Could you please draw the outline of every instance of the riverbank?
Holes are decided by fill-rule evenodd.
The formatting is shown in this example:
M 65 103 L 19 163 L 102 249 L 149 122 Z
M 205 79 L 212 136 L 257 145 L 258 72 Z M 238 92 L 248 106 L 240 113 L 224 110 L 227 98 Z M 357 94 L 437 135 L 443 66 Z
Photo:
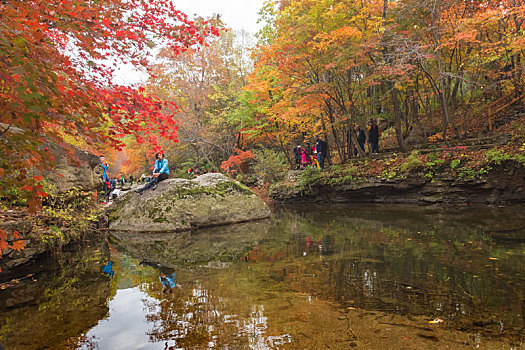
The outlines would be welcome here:
M 525 166 L 518 160 L 507 158 L 495 161 L 488 161 L 476 168 L 462 167 L 452 159 L 447 162 L 442 159 L 424 162 L 418 154 L 413 154 L 403 161 L 390 160 L 382 161 L 383 167 L 374 173 L 362 174 L 356 165 L 330 167 L 325 172 L 314 168 L 290 172 L 287 179 L 270 187 L 268 191 L 269 197 L 279 204 L 308 203 L 377 203 L 392 204 L 396 203 L 421 205 L 438 204 L 464 205 L 471 204 L 486 204 L 507 205 L 525 203 Z
M 107 233 L 107 215 L 100 205 L 93 198 L 92 193 L 74 190 L 64 195 L 53 197 L 38 211 L 34 213 L 23 207 L 15 207 L 0 212 L 0 229 L 8 234 L 6 243 L 11 246 L 16 239 L 21 245 L 18 250 L 9 247 L 3 248 L 0 262 L 0 282 L 23 276 L 29 273 L 34 273 L 40 260 L 51 254 L 59 254 L 72 246 L 78 246 L 86 242 L 105 237 Z

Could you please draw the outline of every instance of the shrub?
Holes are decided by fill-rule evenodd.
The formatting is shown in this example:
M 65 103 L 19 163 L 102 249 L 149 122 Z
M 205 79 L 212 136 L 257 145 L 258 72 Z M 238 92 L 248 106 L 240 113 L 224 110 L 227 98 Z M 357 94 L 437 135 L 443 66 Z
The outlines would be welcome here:
M 489 163 L 493 163 L 499 165 L 504 161 L 512 159 L 511 158 L 511 156 L 502 152 L 502 151 L 494 149 L 493 149 L 486 152 L 485 155 L 486 158 Z
M 419 157 L 419 153 L 417 150 L 413 150 L 407 159 L 408 160 L 400 165 L 400 170 L 403 172 L 409 172 L 423 167 L 424 165 L 422 161 Z
M 256 177 L 266 183 L 274 183 L 282 180 L 285 178 L 286 174 L 287 163 L 285 155 L 281 152 L 276 152 L 270 149 L 262 149 L 256 153 L 256 162 L 253 168 Z
M 461 160 L 459 159 L 454 159 L 452 160 L 450 165 L 453 170 L 458 167 L 461 162 Z
M 316 185 L 323 183 L 323 172 L 319 168 L 315 167 L 306 167 L 301 173 L 298 178 L 300 187 L 303 189 L 309 189 Z

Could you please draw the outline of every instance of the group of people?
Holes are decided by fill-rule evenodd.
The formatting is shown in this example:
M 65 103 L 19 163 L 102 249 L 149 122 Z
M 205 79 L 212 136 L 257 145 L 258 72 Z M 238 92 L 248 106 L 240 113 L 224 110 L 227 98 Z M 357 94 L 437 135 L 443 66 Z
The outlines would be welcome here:
M 297 169 L 302 169 L 311 165 L 324 170 L 324 161 L 326 157 L 328 148 L 327 142 L 322 140 L 317 134 L 315 137 L 315 146 L 311 147 L 309 141 L 302 145 L 297 145 L 294 149 L 295 158 Z M 359 124 L 355 124 L 354 129 L 358 145 L 356 145 L 353 151 L 354 155 L 358 154 L 357 146 L 364 152 L 366 153 L 365 146 L 368 142 L 368 147 L 370 154 L 379 154 L 379 139 L 381 135 L 381 132 L 377 123 L 372 117 L 368 122 L 366 131 L 362 129 Z
M 372 117 L 368 122 L 367 133 L 363 130 L 359 124 L 355 124 L 354 130 L 356 134 L 358 145 L 363 152 L 365 152 L 365 145 L 368 138 L 369 149 L 371 154 L 379 154 L 379 137 L 381 136 L 381 132 L 377 123 Z M 354 155 L 358 154 L 357 147 L 354 151 Z
M 312 148 L 308 142 L 304 146 L 298 145 L 294 148 L 295 158 L 298 168 L 303 169 L 308 166 L 312 165 L 324 170 L 324 161 L 326 157 L 328 148 L 328 144 L 317 135 L 315 137 L 315 146 Z M 139 177 L 139 182 L 145 185 L 135 190 L 136 193 L 143 194 L 144 191 L 150 188 L 154 191 L 157 187 L 158 183 L 169 177 L 169 164 L 163 153 L 160 152 L 155 154 L 155 160 L 154 169 L 152 175 L 147 178 L 144 173 Z M 379 153 L 379 138 L 381 134 L 379 127 L 374 119 L 370 119 L 368 123 L 367 134 L 362 130 L 359 124 L 355 125 L 354 129 L 359 147 L 365 153 L 365 144 L 368 139 L 370 153 L 375 154 Z M 105 197 L 105 202 L 108 202 L 112 194 L 118 196 L 120 191 L 117 187 L 118 181 L 116 177 L 110 180 L 108 174 L 108 170 L 109 166 L 103 155 L 99 155 L 100 165 L 103 170 L 103 181 Z M 189 175 L 199 176 L 199 169 L 189 169 Z M 126 180 L 122 174 L 119 185 L 123 188 L 126 183 Z M 129 184 L 132 185 L 134 180 L 133 176 L 129 176 Z M 359 151 L 355 148 L 355 155 Z
M 145 184 L 144 186 L 135 190 L 135 192 L 141 194 L 146 190 L 150 188 L 154 191 L 157 187 L 158 182 L 165 180 L 169 177 L 169 167 L 168 160 L 164 158 L 164 153 L 157 153 L 155 156 L 156 162 L 155 160 L 154 169 L 152 175 L 147 178 L 143 173 L 137 183 Z M 123 189 L 127 182 L 122 174 L 120 180 L 115 177 L 112 179 L 109 178 L 108 171 L 109 165 L 106 161 L 105 156 L 101 155 L 99 157 L 100 165 L 102 168 L 103 185 L 105 204 L 111 199 L 116 197 L 120 194 L 120 190 Z M 134 179 L 132 174 L 129 178 L 130 189 Z
M 315 137 L 315 146 L 311 147 L 309 141 L 304 145 L 297 145 L 294 149 L 295 158 L 298 169 L 303 169 L 308 166 L 312 165 L 321 169 L 324 169 L 324 161 L 326 157 L 328 146 L 326 142 L 317 135 Z

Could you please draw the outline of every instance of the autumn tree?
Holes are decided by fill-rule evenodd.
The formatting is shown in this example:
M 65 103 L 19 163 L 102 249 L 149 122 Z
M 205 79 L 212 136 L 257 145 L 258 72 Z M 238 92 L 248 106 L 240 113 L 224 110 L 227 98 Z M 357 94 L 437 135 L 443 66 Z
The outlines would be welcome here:
M 208 40 L 203 48 L 197 51 L 189 51 L 175 56 L 171 50 L 162 50 L 158 56 L 159 63 L 154 66 L 154 74 L 148 83 L 148 90 L 176 104 L 179 108 L 178 115 L 179 137 L 180 143 L 171 149 L 171 155 L 177 159 L 177 164 L 187 164 L 191 167 L 206 165 L 219 172 L 221 163 L 234 153 L 234 147 L 242 148 L 242 138 L 239 132 L 239 126 L 243 122 L 237 119 L 236 114 L 240 102 L 239 98 L 252 65 L 247 49 L 251 44 L 247 33 L 224 30 L 219 37 Z
M 10 186 L 32 185 L 36 173 L 52 167 L 54 154 L 44 144 L 50 141 L 68 149 L 65 139 L 78 139 L 93 148 L 106 143 L 120 149 L 123 145 L 119 138 L 125 135 L 135 135 L 138 142 L 148 142 L 155 148 L 157 139 L 151 136 L 153 131 L 168 139 L 176 140 L 175 106 L 146 93 L 144 89 L 118 86 L 112 83 L 113 69 L 108 59 L 131 64 L 149 70 L 149 50 L 159 43 L 174 53 L 180 53 L 196 47 L 204 42 L 205 37 L 219 33 L 205 21 L 198 24 L 176 9 L 171 1 L 116 0 L 97 2 L 49 0 L 40 1 L 5 1 L 0 4 L 0 49 L 2 56 L 0 63 L 0 141 L 2 186 L 0 195 L 4 195 Z
M 33 1 L 1 1 L 0 6 L 0 152 L 0 198 L 15 196 L 19 199 L 27 199 L 30 210 L 36 210 L 41 198 L 46 196 L 42 175 L 54 167 L 54 149 L 72 150 L 69 142 L 81 144 L 88 149 L 98 149 L 107 145 L 119 149 L 124 145 L 120 138 L 132 134 L 138 143 L 148 142 L 153 149 L 158 149 L 157 136 L 176 142 L 177 128 L 175 118 L 176 106 L 149 93 L 142 87 L 137 88 L 120 86 L 113 83 L 113 63 L 129 63 L 149 71 L 149 51 L 159 44 L 176 54 L 195 49 L 209 36 L 218 34 L 218 30 L 205 21 L 196 23 L 175 8 L 171 0 L 122 0 L 92 1 L 37 0 Z M 8 246 L 5 240 L 12 239 L 11 248 L 21 249 L 19 233 L 0 230 L 0 251 Z

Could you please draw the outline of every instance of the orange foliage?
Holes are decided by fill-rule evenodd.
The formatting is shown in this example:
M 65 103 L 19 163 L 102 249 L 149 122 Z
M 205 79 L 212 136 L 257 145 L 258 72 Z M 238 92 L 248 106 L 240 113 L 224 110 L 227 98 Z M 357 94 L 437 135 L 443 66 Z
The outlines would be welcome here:
M 220 167 L 223 171 L 228 172 L 236 172 L 235 168 L 240 169 L 242 165 L 250 160 L 255 158 L 255 155 L 250 151 L 243 151 L 239 149 L 234 149 L 236 154 L 230 156 L 229 159 L 223 162 Z

